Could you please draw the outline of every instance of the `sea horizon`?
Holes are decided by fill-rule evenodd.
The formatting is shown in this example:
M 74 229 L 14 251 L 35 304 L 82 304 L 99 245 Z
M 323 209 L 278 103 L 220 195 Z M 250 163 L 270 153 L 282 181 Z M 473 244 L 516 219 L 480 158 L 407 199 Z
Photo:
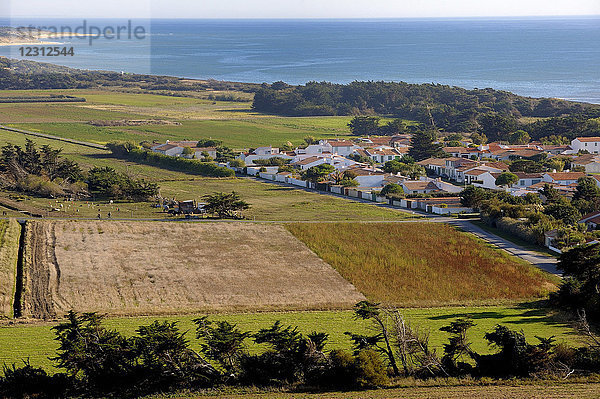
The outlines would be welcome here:
M 106 70 L 174 76 L 193 79 L 211 79 L 252 83 L 283 81 L 292 84 L 304 84 L 310 81 L 327 81 L 335 83 L 348 83 L 356 80 L 399 81 L 410 83 L 435 83 L 468 88 L 492 88 L 532 97 L 551 97 L 583 102 L 600 103 L 600 77 L 597 71 L 600 58 L 600 16 L 524 16 L 520 17 L 408 18 L 322 19 L 170 19 L 134 20 L 139 23 L 147 22 L 147 36 L 145 42 L 98 40 L 91 46 L 77 39 L 60 40 L 62 46 L 74 46 L 76 56 L 35 59 L 20 56 L 15 48 L 0 47 L 0 54 L 14 58 L 46 62 L 82 69 Z M 31 24 L 81 24 L 82 19 L 38 18 L 14 18 L 10 20 L 0 20 L 0 25 L 25 26 Z M 113 20 L 104 18 L 85 20 L 97 24 Z

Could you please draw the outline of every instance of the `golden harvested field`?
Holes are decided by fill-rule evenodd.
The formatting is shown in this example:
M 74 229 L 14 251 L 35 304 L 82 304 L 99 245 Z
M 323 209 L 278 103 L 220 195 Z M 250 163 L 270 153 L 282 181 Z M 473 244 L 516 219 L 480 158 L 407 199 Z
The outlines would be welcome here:
M 489 245 L 471 235 L 458 231 L 449 225 L 438 223 L 380 223 L 376 224 L 362 223 L 318 223 L 314 224 L 286 224 L 289 231 L 302 241 L 370 299 L 394 306 L 435 306 L 456 304 L 460 305 L 539 298 L 556 288 L 556 278 L 542 272 L 536 268 Z
M 0 220 L 0 317 L 11 317 L 13 314 L 13 308 L 18 251 L 18 243 L 21 229 L 19 224 L 15 219 L 9 220 Z
M 188 313 L 215 310 L 234 310 L 323 309 L 348 308 L 364 297 L 335 271 L 281 226 L 269 224 L 239 223 L 178 223 L 67 221 L 28 221 L 25 243 L 23 315 L 38 318 L 54 317 L 71 309 L 82 312 L 95 311 L 121 315 Z

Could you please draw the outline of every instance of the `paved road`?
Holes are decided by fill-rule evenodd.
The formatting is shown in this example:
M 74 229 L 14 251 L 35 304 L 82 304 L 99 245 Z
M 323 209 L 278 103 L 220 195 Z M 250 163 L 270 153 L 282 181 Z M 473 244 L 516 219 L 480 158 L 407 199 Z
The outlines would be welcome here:
M 551 274 L 562 275 L 557 269 L 557 259 L 553 257 L 534 251 L 526 249 L 516 244 L 494 234 L 484 230 L 478 226 L 466 220 L 454 220 L 447 223 L 458 227 L 463 230 L 469 232 L 486 241 L 526 261 Z

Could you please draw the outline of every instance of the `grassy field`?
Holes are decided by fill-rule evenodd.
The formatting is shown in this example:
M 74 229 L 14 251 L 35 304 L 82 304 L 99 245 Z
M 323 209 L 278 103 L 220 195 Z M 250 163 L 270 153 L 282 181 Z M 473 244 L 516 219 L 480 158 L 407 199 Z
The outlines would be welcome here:
M 251 204 L 251 208 L 243 213 L 246 219 L 252 221 L 381 221 L 395 221 L 404 220 L 413 216 L 404 211 L 360 203 L 350 200 L 288 187 L 284 187 L 242 178 L 224 179 L 197 178 L 192 180 L 179 180 L 157 181 L 161 188 L 161 195 L 165 198 L 181 200 L 201 200 L 202 196 L 216 192 L 236 192 L 246 201 Z M 175 219 L 160 208 L 155 208 L 153 202 L 140 202 L 74 201 L 33 197 L 20 194 L 0 193 L 0 202 L 3 197 L 20 199 L 25 204 L 35 207 L 44 217 L 57 218 L 88 218 L 95 219 L 99 213 L 105 220 L 110 212 L 113 219 L 149 219 L 156 220 Z
M 39 90 L 35 91 L 0 91 L 0 96 L 29 96 L 57 94 L 64 94 L 86 98 L 87 103 L 50 103 L 0 104 L 0 123 L 19 128 L 46 133 L 68 138 L 104 144 L 112 140 L 145 141 L 156 141 L 209 138 L 223 140 L 224 144 L 239 149 L 268 145 L 278 146 L 289 141 L 296 145 L 301 144 L 307 135 L 325 139 L 348 136 L 350 132 L 347 126 L 352 117 L 278 117 L 256 113 L 251 108 L 252 95 L 247 93 L 235 93 L 236 97 L 248 98 L 248 102 L 213 101 L 206 98 L 188 98 L 94 90 Z M 86 123 L 92 120 L 118 120 L 122 119 L 160 119 L 179 122 L 180 125 L 159 125 L 132 127 L 96 127 Z
M 246 93 L 237 93 L 248 98 L 248 102 L 214 101 L 202 98 L 185 98 L 146 94 L 138 94 L 91 90 L 49 90 L 45 91 L 0 91 L 0 96 L 65 94 L 87 98 L 87 103 L 50 103 L 0 104 L 1 123 L 16 127 L 84 141 L 103 143 L 115 140 L 127 140 L 136 142 L 156 140 L 162 142 L 166 140 L 211 138 L 223 140 L 225 144 L 237 148 L 245 148 L 266 145 L 278 146 L 288 141 L 301 145 L 305 136 L 310 135 L 320 138 L 331 138 L 349 135 L 348 123 L 352 117 L 331 117 L 289 118 L 258 114 L 251 110 L 251 97 Z M 86 123 L 92 120 L 118 120 L 123 119 L 161 119 L 180 122 L 180 125 L 125 127 L 96 127 Z
M 117 140 L 134 142 L 149 141 L 165 142 L 167 140 L 195 140 L 203 138 L 210 138 L 222 140 L 225 145 L 240 149 L 268 145 L 279 146 L 289 141 L 296 145 L 302 144 L 304 137 L 311 135 L 318 138 L 331 138 L 344 137 L 349 135 L 346 125 L 351 117 L 288 118 L 272 117 L 233 119 L 180 120 L 181 125 L 161 125 L 130 127 L 99 127 L 80 122 L 10 123 L 6 124 L 11 127 L 45 133 L 67 138 L 103 144 L 108 142 Z M 139 115 L 135 114 L 124 116 L 130 119 L 140 119 Z M 104 119 L 124 119 L 122 113 L 112 118 L 105 117 Z
M 491 350 L 483 339 L 483 334 L 492 329 L 497 324 L 502 324 L 514 329 L 523 330 L 531 343 L 535 343 L 535 335 L 546 337 L 555 335 L 558 341 L 567 341 L 577 345 L 578 339 L 574 330 L 566 322 L 553 318 L 546 310 L 525 306 L 494 306 L 490 307 L 462 307 L 403 309 L 402 313 L 412 324 L 430 331 L 430 343 L 440 351 L 442 344 L 447 341 L 447 334 L 439 331 L 440 327 L 447 325 L 456 318 L 470 314 L 477 325 L 470 330 L 469 338 L 473 340 L 473 349 L 486 354 Z M 261 328 L 267 327 L 277 320 L 281 320 L 283 324 L 298 326 L 301 332 L 325 331 L 330 335 L 326 350 L 337 348 L 351 350 L 351 342 L 343 333 L 349 331 L 366 333 L 368 324 L 354 320 L 352 311 L 319 311 L 317 312 L 273 312 L 242 314 L 223 314 L 210 316 L 216 320 L 223 319 L 235 323 L 244 331 L 256 331 Z M 17 362 L 23 358 L 29 358 L 32 365 L 48 367 L 52 364 L 47 358 L 55 352 L 56 346 L 51 328 L 56 323 L 39 323 L 35 324 L 18 324 L 11 326 L 0 326 L 0 364 Z M 196 316 L 111 318 L 106 321 L 106 325 L 128 335 L 133 335 L 138 326 L 149 324 L 155 319 L 177 321 L 182 331 L 189 331 L 188 336 L 194 349 L 199 349 L 199 343 L 193 336 L 194 326 L 192 321 Z M 261 349 L 253 345 L 249 345 L 248 349 L 252 352 Z
M 555 288 L 556 279 L 517 259 L 445 224 L 424 223 L 368 224 L 355 223 L 351 224 L 290 224 L 286 227 L 298 238 L 336 269 L 370 299 L 397 306 L 418 306 L 456 303 L 461 304 L 483 301 L 513 300 L 525 298 L 542 297 Z
M 201 179 L 190 181 L 166 181 L 161 183 L 161 195 L 170 198 L 184 199 L 199 198 L 204 193 L 236 191 L 253 207 L 243 214 L 249 219 L 275 221 L 337 221 L 341 220 L 356 221 L 364 220 L 387 221 L 402 220 L 412 216 L 408 213 L 398 210 L 361 203 L 320 193 L 276 185 L 245 178 L 237 179 Z
M 0 220 L 0 317 L 13 317 L 13 308 L 18 249 L 20 233 L 20 226 L 16 220 L 12 219 L 10 220 Z
M 27 224 L 24 271 L 23 315 L 40 319 L 62 315 L 71 310 L 82 312 L 105 312 L 116 315 L 177 314 L 221 310 L 233 311 L 347 309 L 365 297 L 280 225 L 244 223 L 193 223 L 66 221 L 32 221 Z

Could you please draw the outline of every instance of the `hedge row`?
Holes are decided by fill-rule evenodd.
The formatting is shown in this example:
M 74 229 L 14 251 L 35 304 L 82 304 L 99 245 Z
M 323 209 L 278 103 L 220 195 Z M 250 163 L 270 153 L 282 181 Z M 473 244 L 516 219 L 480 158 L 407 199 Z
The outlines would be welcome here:
M 523 240 L 536 245 L 544 245 L 544 236 L 540 237 L 536 232 L 531 229 L 525 222 L 507 217 L 503 217 L 493 221 L 489 220 L 483 220 L 487 223 L 491 225 L 495 225 L 495 227 L 501 230 L 509 233 Z
M 136 148 L 130 148 L 125 151 L 123 149 L 113 145 L 109 147 L 115 156 L 136 162 L 176 171 L 188 173 L 208 177 L 231 177 L 235 176 L 235 172 L 229 168 L 222 167 L 210 162 L 201 162 L 197 160 L 178 157 L 167 156 L 162 154 Z

